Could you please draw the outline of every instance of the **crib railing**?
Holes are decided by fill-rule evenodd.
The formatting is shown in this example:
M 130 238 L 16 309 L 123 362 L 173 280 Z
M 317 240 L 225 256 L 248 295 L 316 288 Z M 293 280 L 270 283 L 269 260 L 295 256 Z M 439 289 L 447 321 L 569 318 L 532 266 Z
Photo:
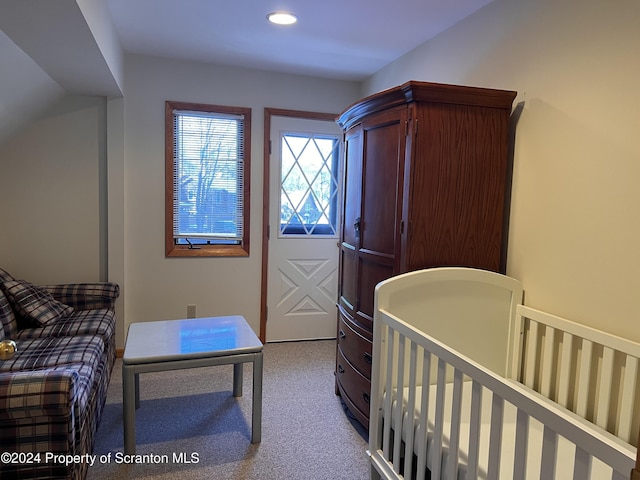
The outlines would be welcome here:
M 489 437 L 486 478 L 525 478 L 525 472 L 532 461 L 526 452 L 530 436 L 529 426 L 533 418 L 543 425 L 542 454 L 539 460 L 540 478 L 554 478 L 557 463 L 559 439 L 564 439 L 576 446 L 571 467 L 573 474 L 564 478 L 589 479 L 595 458 L 612 468 L 611 479 L 624 480 L 628 478 L 636 459 L 636 449 L 573 413 L 556 405 L 519 383 L 499 376 L 384 310 L 376 313 L 375 347 L 372 387 L 369 454 L 376 473 L 387 479 L 413 478 L 424 479 L 428 466 L 433 479 L 447 478 L 457 479 L 462 472 L 470 479 L 478 478 L 480 460 L 478 450 L 480 437 L 482 409 L 487 407 L 490 412 Z M 501 472 L 504 419 L 503 414 L 507 403 L 517 408 L 513 456 L 507 463 L 513 467 L 513 472 Z M 465 432 L 460 429 L 462 384 L 472 382 L 471 414 Z M 452 371 L 453 391 L 449 416 L 445 416 L 445 389 L 448 371 Z M 423 387 L 420 399 L 416 394 L 419 387 L 436 384 L 435 396 L 428 395 L 429 388 Z M 491 393 L 491 405 L 483 405 L 481 391 L 485 389 Z M 460 456 L 461 439 L 468 438 L 465 457 Z M 437 365 L 436 378 L 432 378 L 432 363 Z M 404 388 L 408 386 L 408 398 L 404 397 Z M 416 406 L 420 416 L 415 419 Z
M 637 445 L 637 434 L 640 424 L 640 407 L 637 403 L 640 371 L 638 364 L 640 356 L 640 344 L 518 304 L 516 311 L 516 328 L 512 331 L 520 333 L 520 339 L 513 339 L 517 350 L 514 356 L 513 377 L 529 387 L 629 443 Z

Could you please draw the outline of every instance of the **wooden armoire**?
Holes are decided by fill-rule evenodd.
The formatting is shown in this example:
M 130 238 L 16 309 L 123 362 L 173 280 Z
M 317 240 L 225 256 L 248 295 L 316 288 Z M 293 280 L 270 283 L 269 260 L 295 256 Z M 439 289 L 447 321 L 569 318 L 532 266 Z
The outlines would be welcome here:
M 338 318 L 336 373 L 336 390 L 357 419 L 368 429 L 374 299 L 375 284 L 394 275 L 418 269 L 440 266 L 466 266 L 501 272 L 505 271 L 507 222 L 511 173 L 508 150 L 510 113 L 517 92 L 482 88 L 411 81 L 400 86 L 370 96 L 350 106 L 338 117 L 337 122 L 345 132 L 345 155 L 339 253 Z

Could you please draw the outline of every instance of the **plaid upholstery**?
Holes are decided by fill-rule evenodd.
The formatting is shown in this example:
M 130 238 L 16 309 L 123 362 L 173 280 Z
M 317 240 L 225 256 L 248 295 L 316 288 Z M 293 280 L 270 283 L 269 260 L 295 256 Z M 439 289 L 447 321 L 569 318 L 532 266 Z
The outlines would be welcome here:
M 1 325 L 0 340 L 7 338 L 12 338 L 13 334 L 17 331 L 17 321 L 8 299 L 4 294 L 4 293 L 0 288 L 0 319 Z M 13 277 L 4 270 L 0 268 L 0 283 L 13 280 Z
M 8 281 L 14 280 L 13 276 L 11 275 L 3 269 L 0 268 L 0 283 L 2 283 Z
M 10 398 L 14 406 L 11 410 L 14 418 L 0 421 L 0 440 L 5 451 L 14 452 L 54 452 L 58 454 L 72 455 L 90 453 L 93 447 L 91 440 L 95 432 L 92 418 L 95 411 L 95 395 L 91 396 L 87 405 L 82 408 L 76 398 L 83 391 L 88 391 L 94 373 L 90 367 L 85 365 L 66 365 L 40 371 L 14 373 L 15 380 L 8 385 L 0 384 L 0 402 L 4 402 L 5 398 Z M 0 465 L 0 475 L 4 478 L 64 478 L 82 479 L 86 474 L 86 466 L 78 465 L 63 466 L 43 463 L 31 465 Z M 20 409 L 17 403 L 21 403 L 25 408 Z M 14 397 L 23 401 L 16 403 Z M 0 374 L 1 378 L 8 374 Z
M 8 299 L 4 294 L 1 288 L 0 290 L 0 320 L 2 324 L 2 336 L 5 338 L 13 338 L 18 330 L 17 320 L 10 303 Z
M 18 351 L 13 358 L 0 363 L 0 450 L 12 452 L 53 452 L 59 454 L 83 455 L 92 452 L 96 433 L 106 401 L 106 395 L 115 359 L 115 320 L 114 305 L 119 293 L 119 285 L 109 282 L 38 286 L 60 302 L 75 308 L 73 313 L 42 327 L 31 326 L 20 329 L 10 302 L 0 289 L 0 335 L 16 340 Z M 30 465 L 0 464 L 0 478 L 55 478 L 82 479 L 86 477 L 88 467 L 86 463 L 68 465 L 37 463 Z M 0 284 L 14 279 L 0 268 Z
M 21 330 L 14 336 L 14 339 L 20 339 L 50 337 L 85 335 L 100 335 L 106 344 L 115 332 L 115 314 L 113 310 L 105 309 L 98 309 L 94 310 L 81 310 L 75 311 L 69 316 L 59 320 L 50 325 L 38 328 L 29 328 Z
M 54 367 L 72 364 L 78 364 L 85 367 L 84 374 L 75 396 L 80 408 L 85 408 L 88 401 L 89 391 L 93 383 L 93 374 L 97 369 L 104 351 L 104 344 L 99 337 L 91 336 L 79 336 L 75 337 L 48 337 L 17 341 L 17 352 L 14 357 L 0 364 L 0 374 L 7 372 L 13 372 L 24 373 L 49 367 Z M 0 397 L 0 406 L 4 405 Z M 0 412 L 1 419 L 4 412 Z
M 64 319 L 59 320 L 52 325 L 40 328 L 32 328 L 20 330 L 14 337 L 15 340 L 31 338 L 68 336 L 83 335 L 97 335 L 103 338 L 105 352 L 105 356 L 108 360 L 109 367 L 106 371 L 107 375 L 101 378 L 107 383 L 104 386 L 106 396 L 106 388 L 110 379 L 111 369 L 115 362 L 116 354 L 115 331 L 115 312 L 111 309 L 99 309 L 97 310 L 77 310 L 70 316 Z
M 68 364 L 87 364 L 93 368 L 97 367 L 104 350 L 104 344 L 101 338 L 94 336 L 72 336 L 68 337 L 52 337 L 36 338 L 16 341 L 17 347 L 17 352 L 12 358 L 0 362 L 0 373 L 34 370 Z
M 50 293 L 28 282 L 21 280 L 12 280 L 14 281 L 5 282 L 0 285 L 19 317 L 40 326 L 45 326 L 71 314 L 75 309 L 54 299 Z
M 72 407 L 77 395 L 78 386 L 80 382 L 78 368 L 83 366 L 69 366 L 65 365 L 43 370 L 19 372 L 15 372 L 10 375 L 0 374 L 0 420 L 13 420 L 43 416 L 70 416 L 72 412 Z
M 51 293 L 56 300 L 60 302 L 73 307 L 78 310 L 94 309 L 99 308 L 113 308 L 116 300 L 119 295 L 119 285 L 111 282 L 96 282 L 94 283 L 83 283 L 52 285 L 44 285 L 39 286 Z

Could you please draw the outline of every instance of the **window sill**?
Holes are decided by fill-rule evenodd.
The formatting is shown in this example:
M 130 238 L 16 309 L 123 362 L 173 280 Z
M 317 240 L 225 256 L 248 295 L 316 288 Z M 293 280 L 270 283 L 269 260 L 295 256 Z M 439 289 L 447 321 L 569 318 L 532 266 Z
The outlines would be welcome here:
M 186 245 L 176 245 L 172 244 L 167 246 L 165 254 L 166 257 L 249 257 L 249 250 L 248 245 L 200 245 L 195 248 L 191 248 Z

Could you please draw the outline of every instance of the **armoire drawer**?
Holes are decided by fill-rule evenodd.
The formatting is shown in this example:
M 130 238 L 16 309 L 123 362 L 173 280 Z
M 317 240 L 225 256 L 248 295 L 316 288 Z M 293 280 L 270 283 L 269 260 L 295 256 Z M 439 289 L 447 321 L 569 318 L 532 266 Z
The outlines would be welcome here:
M 369 418 L 371 382 L 354 368 L 352 364 L 344 357 L 342 350 L 338 347 L 338 356 L 336 369 L 337 378 L 339 385 L 344 393 L 348 396 L 349 400 L 362 412 Z
M 349 320 L 340 314 L 338 328 L 338 343 L 344 355 L 351 364 L 362 374 L 368 379 L 371 379 L 372 357 L 372 342 L 356 331 L 351 325 Z

